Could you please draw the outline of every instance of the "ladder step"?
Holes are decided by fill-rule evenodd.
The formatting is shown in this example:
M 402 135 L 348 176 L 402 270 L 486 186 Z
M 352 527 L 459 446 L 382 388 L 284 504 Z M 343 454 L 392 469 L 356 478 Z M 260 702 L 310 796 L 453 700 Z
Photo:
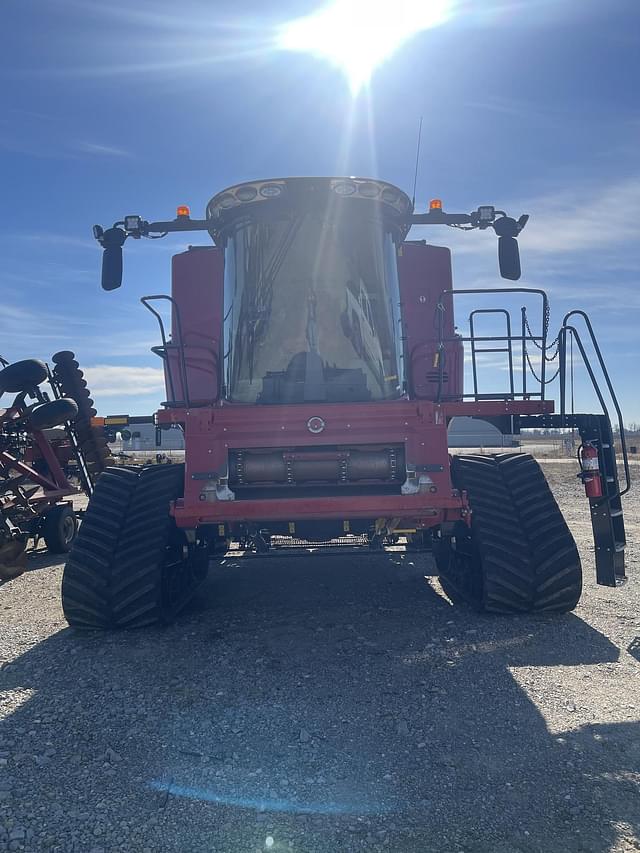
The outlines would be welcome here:
M 618 553 L 623 552 L 625 548 L 625 543 L 621 542 L 615 542 L 615 552 Z
M 611 517 L 614 518 L 621 517 L 623 514 L 623 510 L 619 509 L 621 510 L 615 510 L 610 513 Z

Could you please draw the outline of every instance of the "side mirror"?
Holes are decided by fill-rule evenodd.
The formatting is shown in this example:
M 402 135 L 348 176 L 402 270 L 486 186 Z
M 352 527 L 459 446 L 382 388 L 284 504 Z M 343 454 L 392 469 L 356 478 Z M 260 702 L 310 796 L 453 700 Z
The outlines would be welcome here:
M 104 290 L 109 291 L 119 288 L 122 283 L 123 266 L 122 247 L 105 247 L 103 254 L 102 267 L 101 285 Z
M 521 275 L 521 268 L 518 242 L 515 237 L 507 236 L 500 236 L 498 239 L 498 250 L 499 268 L 501 277 L 510 280 L 519 280 Z
M 103 289 L 109 291 L 119 288 L 122 284 L 123 264 L 122 248 L 127 236 L 125 232 L 121 229 L 114 227 L 105 231 L 101 239 L 103 247 L 102 271 L 101 284 Z

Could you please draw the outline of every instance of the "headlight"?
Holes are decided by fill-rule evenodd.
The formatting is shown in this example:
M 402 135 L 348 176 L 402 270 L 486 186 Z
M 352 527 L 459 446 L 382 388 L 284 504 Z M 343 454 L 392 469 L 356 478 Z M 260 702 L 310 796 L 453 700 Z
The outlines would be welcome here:
M 260 195 L 265 198 L 273 198 L 281 195 L 282 191 L 282 186 L 275 184 L 264 184 L 260 189 Z
M 223 209 L 229 209 L 237 204 L 237 199 L 229 193 L 224 195 L 218 199 L 218 205 Z
M 124 217 L 124 227 L 127 232 L 132 231 L 136 231 L 140 229 L 142 222 L 142 217 L 135 215 L 128 215 Z
M 370 198 L 377 198 L 380 193 L 380 187 L 375 184 L 370 182 L 366 182 L 359 185 L 359 192 L 363 197 Z
M 238 189 L 235 194 L 237 199 L 242 202 L 247 202 L 251 201 L 255 199 L 258 193 L 256 188 L 252 186 L 243 186 Z
M 334 184 L 333 188 L 336 193 L 341 196 L 349 196 L 354 194 L 357 190 L 356 184 L 352 182 L 345 181 Z

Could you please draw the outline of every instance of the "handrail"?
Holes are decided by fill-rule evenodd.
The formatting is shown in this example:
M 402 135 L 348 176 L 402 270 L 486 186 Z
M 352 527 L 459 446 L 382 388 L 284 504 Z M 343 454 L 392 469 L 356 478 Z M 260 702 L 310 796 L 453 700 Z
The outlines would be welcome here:
M 476 309 L 470 312 L 469 318 L 472 368 L 475 395 L 478 396 L 477 362 L 476 357 L 477 353 L 486 352 L 490 350 L 476 350 L 476 342 L 486 338 L 476 338 L 474 331 L 474 316 L 481 314 L 503 314 L 505 317 L 507 334 L 505 340 L 507 344 L 506 348 L 498 351 L 508 353 L 509 371 L 510 396 L 515 397 L 513 369 L 513 356 L 511 326 L 511 319 L 509 311 L 505 309 L 498 308 L 496 309 Z M 494 343 L 502 340 L 502 338 L 492 338 L 486 340 L 489 340 Z
M 172 306 L 176 321 L 179 341 L 178 345 L 179 349 L 179 360 L 184 396 L 184 402 L 187 408 L 190 407 L 190 400 L 188 388 L 188 382 L 181 321 L 179 309 L 177 302 L 170 296 L 163 294 L 161 295 L 145 296 L 141 298 L 141 302 L 156 318 L 159 324 L 163 350 L 167 355 L 166 361 L 167 367 L 167 373 L 171 393 L 174 403 L 176 399 L 175 389 L 171 367 L 167 351 L 168 342 L 166 336 L 163 319 L 159 312 L 148 303 L 152 301 L 167 300 Z
M 573 316 L 582 317 L 587 329 L 614 408 L 617 415 L 626 485 L 624 489 L 618 492 L 619 497 L 625 494 L 630 490 L 631 484 L 630 472 L 623 419 L 620 407 L 589 317 L 583 310 L 575 309 L 565 314 L 558 338 L 562 343 L 560 350 L 560 414 L 565 415 L 566 379 L 566 343 L 567 331 L 571 332 L 578 345 L 584 363 L 604 414 L 610 420 L 607 406 L 577 330 L 574 326 L 568 324 L 569 318 Z
M 543 402 L 545 398 L 545 375 L 548 328 L 543 318 L 548 317 L 548 297 L 545 291 L 537 288 L 528 288 L 514 287 L 510 288 L 453 289 L 448 289 L 441 291 L 436 306 L 436 311 L 438 338 L 438 385 L 436 401 L 441 403 L 444 380 L 444 370 L 445 342 L 444 331 L 444 318 L 445 306 L 442 300 L 447 295 L 455 296 L 462 294 L 466 295 L 489 294 L 520 293 L 537 294 L 542 298 L 542 335 L 534 337 L 541 341 L 542 358 L 541 371 L 541 385 L 540 398 Z M 523 394 L 517 393 L 513 397 L 526 396 L 538 396 L 537 392 L 528 394 L 524 390 Z M 492 341 L 500 338 L 491 338 Z M 462 337 L 463 341 L 467 339 Z

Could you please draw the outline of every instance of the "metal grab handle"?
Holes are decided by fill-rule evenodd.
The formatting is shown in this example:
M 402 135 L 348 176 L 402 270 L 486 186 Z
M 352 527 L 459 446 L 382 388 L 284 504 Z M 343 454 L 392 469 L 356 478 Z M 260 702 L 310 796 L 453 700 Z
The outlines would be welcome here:
M 476 344 L 478 339 L 475 336 L 474 319 L 477 315 L 498 314 L 504 315 L 506 324 L 506 339 L 507 347 L 495 350 L 497 352 L 506 352 L 508 355 L 510 388 L 510 395 L 512 399 L 515 392 L 513 370 L 513 357 L 510 313 L 505 309 L 476 309 L 471 312 L 469 316 L 469 324 L 470 328 L 472 368 L 475 396 L 478 397 L 477 353 L 490 352 L 491 350 L 484 349 L 477 350 Z M 491 342 L 496 343 L 500 340 L 492 337 Z
M 140 301 L 156 318 L 159 325 L 163 349 L 166 355 L 167 371 L 171 393 L 174 403 L 176 399 L 175 389 L 169 356 L 167 350 L 168 342 L 166 336 L 163 319 L 159 312 L 149 304 L 152 301 L 166 300 L 171 304 L 175 314 L 179 340 L 178 344 L 179 352 L 179 365 L 181 374 L 184 396 L 184 401 L 187 408 L 190 407 L 190 402 L 182 328 L 179 308 L 177 302 L 170 296 L 163 294 L 164 295 L 143 296 Z
M 565 314 L 559 336 L 562 343 L 560 350 L 560 394 L 561 414 L 565 415 L 566 377 L 566 342 L 567 332 L 571 332 L 575 339 L 593 387 L 604 414 L 610 421 L 608 410 L 597 380 L 590 364 L 578 332 L 576 328 L 567 322 L 571 316 L 581 316 L 586 326 L 613 405 L 616 412 L 619 429 L 626 485 L 624 489 L 618 492 L 620 497 L 630 491 L 631 481 L 623 419 L 620 407 L 589 317 L 583 310 L 575 309 Z
M 443 302 L 443 297 L 451 295 L 452 299 L 457 295 L 498 294 L 511 293 L 526 293 L 539 295 L 542 301 L 543 333 L 539 338 L 543 355 L 541 369 L 541 386 L 540 397 L 541 401 L 545 401 L 545 367 L 548 331 L 544 319 L 548 314 L 548 297 L 545 291 L 537 288 L 508 287 L 510 288 L 452 289 L 441 290 L 436 307 L 436 325 L 438 333 L 438 347 L 440 355 L 440 363 L 438 387 L 436 401 L 441 403 L 444 377 L 443 357 L 445 340 L 450 340 L 444 338 L 444 315 L 446 308 Z M 462 337 L 463 342 L 468 338 Z M 500 338 L 491 338 L 492 341 Z M 525 392 L 523 388 L 523 397 Z

